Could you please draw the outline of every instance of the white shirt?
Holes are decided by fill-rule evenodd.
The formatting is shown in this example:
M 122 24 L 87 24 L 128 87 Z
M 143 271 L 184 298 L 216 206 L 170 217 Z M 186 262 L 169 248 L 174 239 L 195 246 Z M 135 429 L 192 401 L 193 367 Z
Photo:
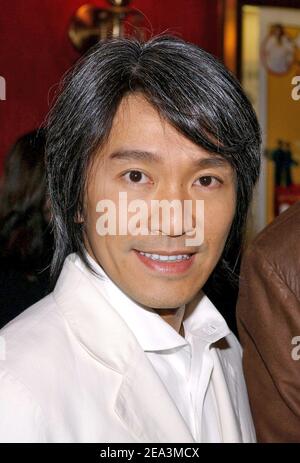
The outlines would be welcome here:
M 211 344 L 226 336 L 230 331 L 224 319 L 211 302 L 199 304 L 183 322 L 185 334 L 185 339 L 152 309 L 144 307 L 131 299 L 112 281 L 104 270 L 88 255 L 86 256 L 94 269 L 102 278 L 97 278 L 97 284 L 102 293 L 131 329 L 165 386 L 189 428 L 196 442 L 222 442 L 219 414 L 212 382 L 210 381 L 215 359 L 211 356 L 210 348 Z M 81 267 L 85 264 L 78 260 L 76 264 Z M 184 310 L 184 305 L 178 310 Z

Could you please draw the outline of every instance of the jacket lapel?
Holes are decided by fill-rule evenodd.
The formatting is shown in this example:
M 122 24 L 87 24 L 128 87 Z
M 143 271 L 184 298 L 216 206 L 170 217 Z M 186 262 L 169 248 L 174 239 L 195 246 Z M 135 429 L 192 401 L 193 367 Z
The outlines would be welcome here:
M 134 434 L 139 441 L 143 442 L 190 443 L 195 442 L 186 424 L 172 399 L 169 395 L 164 385 L 155 371 L 142 349 L 137 349 L 135 353 L 135 357 L 128 366 L 128 370 L 124 376 L 115 404 L 115 410 L 117 414 L 123 422 Z

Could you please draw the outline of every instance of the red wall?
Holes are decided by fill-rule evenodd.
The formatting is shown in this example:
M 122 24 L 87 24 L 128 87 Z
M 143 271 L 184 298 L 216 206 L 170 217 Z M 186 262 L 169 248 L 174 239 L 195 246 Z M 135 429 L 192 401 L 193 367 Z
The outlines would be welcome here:
M 6 101 L 0 101 L 0 171 L 4 154 L 18 136 L 41 125 L 49 108 L 49 97 L 53 96 L 53 87 L 59 80 L 62 75 L 79 56 L 73 49 L 67 36 L 68 22 L 73 12 L 81 5 L 89 2 L 82 0 L 1 0 L 0 7 L 0 75 L 6 79 Z M 166 31 L 179 33 L 182 37 L 203 47 L 217 55 L 221 55 L 222 32 L 220 25 L 222 0 L 133 0 L 132 5 L 143 12 L 152 26 L 154 33 Z M 107 2 L 103 0 L 91 0 L 91 3 L 100 6 L 107 6 Z

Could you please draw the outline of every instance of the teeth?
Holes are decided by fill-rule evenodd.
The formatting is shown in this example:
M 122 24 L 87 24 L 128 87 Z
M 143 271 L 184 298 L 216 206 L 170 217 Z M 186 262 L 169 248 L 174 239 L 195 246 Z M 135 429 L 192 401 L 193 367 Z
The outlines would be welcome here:
M 147 253 L 139 251 L 140 254 L 152 259 L 153 260 L 158 260 L 164 262 L 173 262 L 177 261 L 186 260 L 190 258 L 191 256 L 187 254 L 181 255 L 162 255 Z

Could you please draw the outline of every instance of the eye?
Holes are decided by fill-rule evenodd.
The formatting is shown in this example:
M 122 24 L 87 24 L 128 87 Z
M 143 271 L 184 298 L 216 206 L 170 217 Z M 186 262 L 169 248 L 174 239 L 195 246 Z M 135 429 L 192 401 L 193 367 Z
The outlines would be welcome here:
M 197 185 L 199 185 L 203 187 L 210 188 L 218 187 L 223 182 L 217 178 L 213 176 L 207 175 L 209 176 L 204 176 L 200 177 L 195 181 L 200 183 Z
M 131 170 L 122 175 L 128 183 L 147 183 L 148 180 L 149 182 L 149 178 L 142 172 L 137 170 Z

